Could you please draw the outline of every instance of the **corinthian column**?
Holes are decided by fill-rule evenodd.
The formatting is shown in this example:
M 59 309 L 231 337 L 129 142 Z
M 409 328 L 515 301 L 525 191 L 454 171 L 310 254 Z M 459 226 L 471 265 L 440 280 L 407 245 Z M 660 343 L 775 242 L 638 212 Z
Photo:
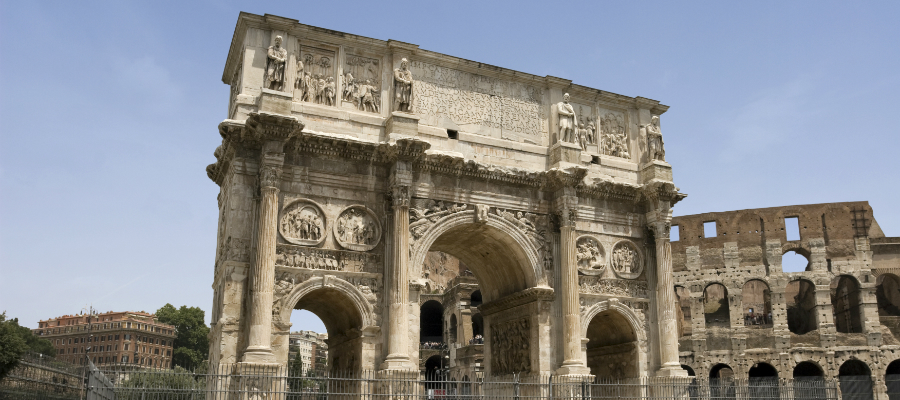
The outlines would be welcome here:
M 250 333 L 248 347 L 243 358 L 244 362 L 256 362 L 271 363 L 275 361 L 274 354 L 271 348 L 271 334 L 274 279 L 274 265 L 276 253 L 276 232 L 278 211 L 277 207 L 279 190 L 277 186 L 279 178 L 279 171 L 277 167 L 269 165 L 262 165 L 260 172 L 260 205 L 259 210 L 256 258 L 252 270 L 251 289 Z
M 676 314 L 676 299 L 674 291 L 671 246 L 669 239 L 672 210 L 667 201 L 656 201 L 656 208 L 647 214 L 650 227 L 653 231 L 655 237 L 657 270 L 656 301 L 660 348 L 659 352 L 661 367 L 657 375 L 674 376 L 686 376 L 686 372 L 681 368 L 678 356 L 678 334 Z
M 391 198 L 393 229 L 391 276 L 389 327 L 388 355 L 382 369 L 395 370 L 412 369 L 407 344 L 409 333 L 408 325 L 409 277 L 409 209 L 410 204 L 409 187 L 401 184 L 391 187 Z
M 564 361 L 558 373 L 564 375 L 584 375 L 589 374 L 589 370 L 583 363 L 581 355 L 581 324 L 580 317 L 578 271 L 575 246 L 576 236 L 575 229 L 577 198 L 567 197 L 561 197 L 557 207 L 560 226 L 560 255 L 561 259 L 560 284 L 560 295 L 562 300 L 563 328 Z
M 244 124 L 248 133 L 247 138 L 242 138 L 246 143 L 260 149 L 259 170 L 259 184 L 260 198 L 258 218 L 256 246 L 256 256 L 250 273 L 249 314 L 250 319 L 248 345 L 241 360 L 246 363 L 275 363 L 275 358 L 271 344 L 272 316 L 277 232 L 279 180 L 284 160 L 283 148 L 286 142 L 300 133 L 304 126 L 299 120 L 293 117 L 267 113 L 251 113 Z

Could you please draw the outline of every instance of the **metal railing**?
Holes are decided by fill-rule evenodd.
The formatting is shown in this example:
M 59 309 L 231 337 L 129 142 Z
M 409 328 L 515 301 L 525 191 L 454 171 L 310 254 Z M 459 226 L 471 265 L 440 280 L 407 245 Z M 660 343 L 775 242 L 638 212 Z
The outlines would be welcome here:
M 13 369 L 7 376 L 0 381 L 0 400 L 13 399 L 20 400 L 56 399 L 60 400 L 81 399 L 83 387 L 82 378 L 83 369 L 68 363 L 56 360 L 52 357 L 34 353 L 28 353 L 21 358 L 18 366 Z
M 285 367 L 238 364 L 215 366 L 194 371 L 159 369 L 100 368 L 92 370 L 98 377 L 90 380 L 87 389 L 88 399 L 195 400 L 265 399 L 302 400 L 396 400 L 515 400 L 662 399 L 708 400 L 729 399 L 839 399 L 839 393 L 836 382 L 827 380 L 752 379 L 748 380 L 647 377 L 626 379 L 587 378 L 553 375 L 510 375 L 502 377 L 460 376 L 449 371 L 427 375 L 418 371 L 392 371 L 334 372 L 322 375 L 295 376 Z M 90 393 L 105 392 L 103 397 L 90 397 Z

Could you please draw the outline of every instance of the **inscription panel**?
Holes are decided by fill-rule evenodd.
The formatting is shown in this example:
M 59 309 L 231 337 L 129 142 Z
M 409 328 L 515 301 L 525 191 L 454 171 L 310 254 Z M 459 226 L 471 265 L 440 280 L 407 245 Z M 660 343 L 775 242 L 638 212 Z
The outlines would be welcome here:
M 546 115 L 541 103 L 544 95 L 543 89 L 518 83 L 505 81 L 443 67 L 419 61 L 414 61 L 409 64 L 414 80 L 413 88 L 414 112 L 422 118 L 421 123 L 436 126 L 445 126 L 444 119 L 448 119 L 465 131 L 500 138 L 537 140 L 546 132 L 545 125 Z

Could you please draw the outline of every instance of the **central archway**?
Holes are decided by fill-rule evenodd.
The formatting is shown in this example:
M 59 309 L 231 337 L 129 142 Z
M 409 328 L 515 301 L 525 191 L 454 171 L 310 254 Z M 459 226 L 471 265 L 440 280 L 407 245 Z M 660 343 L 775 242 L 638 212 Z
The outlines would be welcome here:
M 430 251 L 439 251 L 457 258 L 472 272 L 477 280 L 484 303 L 479 306 L 484 326 L 484 360 L 486 373 L 492 376 L 548 372 L 550 366 L 546 355 L 542 358 L 541 347 L 550 347 L 549 306 L 552 301 L 553 290 L 548 286 L 542 256 L 536 244 L 541 242 L 533 223 L 520 212 L 513 218 L 500 216 L 493 212 L 479 213 L 477 223 L 475 210 L 466 210 L 447 215 L 432 222 L 424 211 L 414 227 L 421 234 L 413 235 L 410 254 L 411 275 L 421 277 L 426 255 Z
M 293 310 L 306 310 L 317 316 L 325 325 L 327 332 L 328 357 L 327 361 L 328 371 L 339 371 L 343 373 L 374 369 L 373 351 L 374 345 L 376 335 L 379 331 L 372 303 L 375 302 L 375 296 L 362 293 L 357 286 L 334 276 L 327 275 L 311 278 L 293 287 L 291 291 L 280 300 L 284 305 L 274 320 L 275 327 L 282 331 L 280 335 L 276 332 L 273 341 L 278 362 L 286 362 L 288 347 L 284 342 L 290 326 L 290 315 Z

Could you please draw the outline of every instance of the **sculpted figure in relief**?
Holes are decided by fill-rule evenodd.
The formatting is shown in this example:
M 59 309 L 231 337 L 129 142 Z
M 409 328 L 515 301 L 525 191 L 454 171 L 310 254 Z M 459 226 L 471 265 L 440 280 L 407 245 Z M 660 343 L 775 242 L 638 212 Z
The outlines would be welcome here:
M 326 233 L 325 230 L 324 218 L 318 208 L 309 203 L 299 203 L 286 210 L 281 219 L 279 228 L 282 235 L 285 239 L 292 243 L 306 245 L 317 244 L 323 240 Z
M 370 245 L 374 244 L 376 232 L 375 223 L 360 211 L 355 209 L 350 209 L 338 218 L 338 233 L 341 241 L 348 243 L 357 244 Z
M 574 134 L 575 136 L 575 125 L 576 115 L 573 107 L 569 102 L 569 94 L 565 92 L 563 101 L 557 104 L 558 120 L 558 141 L 573 143 L 575 142 Z
M 651 119 L 651 123 L 644 126 L 648 142 L 649 152 L 649 156 L 651 160 L 656 160 L 665 161 L 665 152 L 660 127 L 659 117 L 654 115 Z
M 408 67 L 409 61 L 405 58 L 403 58 L 400 64 L 400 68 L 394 69 L 395 107 L 396 111 L 406 112 L 408 113 L 412 112 L 412 83 L 413 81 L 411 72 Z
M 628 279 L 633 279 L 638 277 L 641 273 L 643 269 L 640 256 L 632 246 L 621 242 L 620 244 L 616 245 L 611 255 L 611 262 L 614 272 L 620 277 Z
M 601 120 L 601 130 L 602 140 L 601 147 L 603 154 L 613 156 L 625 158 L 631 158 L 628 149 L 626 130 L 624 120 L 622 116 L 618 116 L 612 113 L 607 113 Z
M 274 45 L 268 48 L 267 57 L 267 62 L 264 81 L 267 89 L 282 91 L 284 89 L 285 65 L 287 57 L 287 50 L 281 46 L 283 40 L 281 36 L 277 36 L 274 40 Z
M 606 267 L 601 245 L 595 239 L 588 237 L 582 237 L 577 241 L 576 248 L 576 256 L 579 269 L 582 273 L 590 275 L 598 275 L 604 271 Z

